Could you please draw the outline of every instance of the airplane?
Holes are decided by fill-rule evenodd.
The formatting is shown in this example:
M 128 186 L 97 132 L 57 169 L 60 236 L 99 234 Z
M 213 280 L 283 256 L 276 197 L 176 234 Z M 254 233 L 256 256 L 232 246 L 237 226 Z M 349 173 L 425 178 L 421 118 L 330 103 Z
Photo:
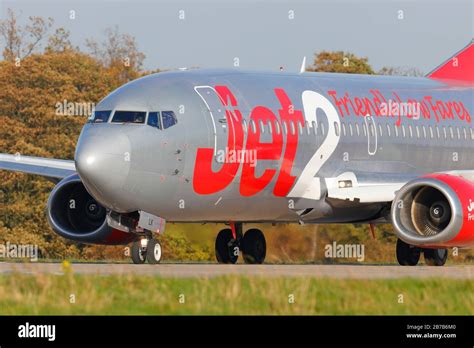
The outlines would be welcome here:
M 474 42 L 472 42 L 424 77 L 404 77 L 327 73 L 258 72 L 235 70 L 183 70 L 154 74 L 129 82 L 111 93 L 99 103 L 83 128 L 77 143 L 74 161 L 7 154 L 0 154 L 0 169 L 40 175 L 56 183 L 47 201 L 47 218 L 53 230 L 62 237 L 81 243 L 113 245 L 130 245 L 132 263 L 160 263 L 163 251 L 157 237 L 164 233 L 166 222 L 187 223 L 225 223 L 227 227 L 218 232 L 215 243 L 217 263 L 234 264 L 242 254 L 245 264 L 262 264 L 266 255 L 266 241 L 261 229 L 251 228 L 244 233 L 244 223 L 368 223 L 392 223 L 397 236 L 396 257 L 400 265 L 417 266 L 422 253 L 428 265 L 441 266 L 446 263 L 449 247 L 468 248 L 474 246 L 474 129 L 472 118 L 474 111 Z

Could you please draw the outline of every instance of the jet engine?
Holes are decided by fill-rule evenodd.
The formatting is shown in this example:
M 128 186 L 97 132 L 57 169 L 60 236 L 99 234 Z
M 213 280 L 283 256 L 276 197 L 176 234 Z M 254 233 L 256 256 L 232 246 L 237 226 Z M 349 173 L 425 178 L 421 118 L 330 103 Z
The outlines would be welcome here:
M 88 243 L 114 245 L 127 244 L 136 238 L 133 233 L 129 233 L 115 229 L 109 226 L 107 222 L 107 210 L 102 206 L 88 193 L 77 174 L 74 174 L 64 179 L 58 183 L 50 194 L 47 205 L 47 215 L 49 224 L 56 233 L 65 238 L 84 243 Z
M 399 190 L 392 204 L 391 213 L 391 219 L 398 237 L 407 243 L 413 245 L 421 246 L 425 248 L 468 247 L 474 246 L 474 184 L 461 176 L 445 174 L 434 174 L 418 178 L 408 183 Z

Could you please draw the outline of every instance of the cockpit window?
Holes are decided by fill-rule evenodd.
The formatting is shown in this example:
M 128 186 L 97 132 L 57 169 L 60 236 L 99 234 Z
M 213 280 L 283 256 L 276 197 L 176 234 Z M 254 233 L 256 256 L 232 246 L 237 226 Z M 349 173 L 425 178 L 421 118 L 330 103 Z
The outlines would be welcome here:
M 162 117 L 163 129 L 166 129 L 176 124 L 177 123 L 177 119 L 173 111 L 163 111 L 162 113 Z
M 142 124 L 145 122 L 146 112 L 128 111 L 115 111 L 112 121 L 112 122 L 117 123 L 129 123 Z
M 95 123 L 107 123 L 111 113 L 111 110 L 106 110 L 108 111 L 95 111 L 93 116 L 92 118 L 92 122 Z
M 147 124 L 154 127 L 161 129 L 162 128 L 161 126 L 160 113 L 158 112 L 150 112 L 148 116 L 148 119 Z

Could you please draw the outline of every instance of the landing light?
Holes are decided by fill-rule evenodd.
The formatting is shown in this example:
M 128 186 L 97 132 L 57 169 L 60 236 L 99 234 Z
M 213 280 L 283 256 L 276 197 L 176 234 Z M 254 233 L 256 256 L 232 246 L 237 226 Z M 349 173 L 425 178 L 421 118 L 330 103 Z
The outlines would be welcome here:
M 350 180 L 340 180 L 342 181 L 338 181 L 338 187 L 341 188 L 348 188 L 352 187 L 352 181 Z

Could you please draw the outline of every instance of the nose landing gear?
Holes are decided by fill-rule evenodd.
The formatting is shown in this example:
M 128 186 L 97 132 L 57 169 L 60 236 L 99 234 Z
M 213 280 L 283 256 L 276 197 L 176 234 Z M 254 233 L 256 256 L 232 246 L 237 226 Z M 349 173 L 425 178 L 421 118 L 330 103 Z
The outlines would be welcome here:
M 146 260 L 150 264 L 156 264 L 160 263 L 162 256 L 162 249 L 161 245 L 157 239 L 149 238 L 143 238 L 133 242 L 131 249 L 131 259 L 134 264 L 143 264 Z
M 161 245 L 158 240 L 154 239 L 150 239 L 148 242 L 147 248 L 147 252 L 146 257 L 149 264 L 156 264 L 160 263 L 162 255 L 162 250 Z
M 243 256 L 244 262 L 248 264 L 263 264 L 266 254 L 266 242 L 263 233 L 258 229 L 249 229 L 244 235 L 242 232 L 242 223 L 231 223 L 231 228 L 227 228 L 220 231 L 216 239 L 215 248 L 216 258 L 219 264 L 235 264 L 241 251 Z
M 141 240 L 137 241 L 132 242 L 131 250 L 131 258 L 133 263 L 136 264 L 143 264 L 146 260 L 146 245 L 142 246 Z

